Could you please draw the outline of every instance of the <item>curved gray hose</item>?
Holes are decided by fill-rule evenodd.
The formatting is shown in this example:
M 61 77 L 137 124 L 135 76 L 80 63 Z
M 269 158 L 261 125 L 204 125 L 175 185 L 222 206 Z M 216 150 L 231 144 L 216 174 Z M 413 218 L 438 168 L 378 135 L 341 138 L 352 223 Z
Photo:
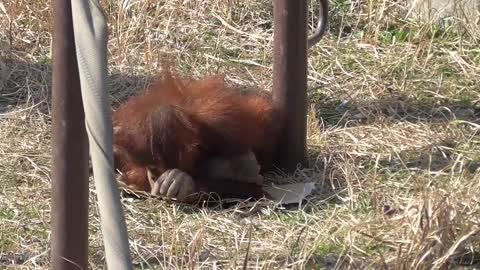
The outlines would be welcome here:
M 88 134 L 93 171 L 98 200 L 102 231 L 105 248 L 107 265 L 109 269 L 117 270 L 126 269 L 133 269 L 130 255 L 127 231 L 122 207 L 119 198 L 119 190 L 115 179 L 113 167 L 113 154 L 112 145 L 113 137 L 111 113 L 106 81 L 108 73 L 107 68 L 107 28 L 101 8 L 98 2 L 94 0 L 73 0 L 72 5 L 72 15 L 77 59 L 79 68 L 82 96 L 85 112 L 86 129 Z
M 318 43 L 322 38 L 325 32 L 327 27 L 328 19 L 329 5 L 328 0 L 319 0 L 319 7 L 318 20 L 317 25 L 312 36 L 308 37 L 307 44 L 307 48 L 309 49 Z

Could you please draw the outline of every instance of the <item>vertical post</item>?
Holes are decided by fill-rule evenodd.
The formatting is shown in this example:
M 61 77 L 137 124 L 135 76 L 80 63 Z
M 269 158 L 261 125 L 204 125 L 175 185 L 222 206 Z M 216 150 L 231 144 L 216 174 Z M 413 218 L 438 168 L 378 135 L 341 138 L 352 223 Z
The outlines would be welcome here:
M 307 99 L 307 0 L 273 0 L 274 10 L 274 55 L 273 78 L 273 96 L 275 104 L 286 113 L 286 126 L 281 138 L 278 157 L 276 166 L 288 172 L 294 171 L 299 164 L 305 165 L 307 158 L 306 131 Z
M 80 85 L 74 41 L 71 8 L 71 0 L 53 0 L 53 62 L 52 95 L 52 196 L 51 210 L 52 216 L 51 227 L 52 231 L 51 244 L 51 269 L 88 269 L 88 143 L 84 120 L 83 105 L 81 96 Z

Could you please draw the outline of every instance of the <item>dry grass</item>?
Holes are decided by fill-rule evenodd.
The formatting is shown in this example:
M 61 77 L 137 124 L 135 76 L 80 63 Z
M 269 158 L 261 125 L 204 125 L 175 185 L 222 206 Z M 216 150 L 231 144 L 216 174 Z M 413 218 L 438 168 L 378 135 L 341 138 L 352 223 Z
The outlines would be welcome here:
M 286 181 L 318 181 L 318 191 L 303 206 L 285 208 L 265 202 L 251 208 L 240 206 L 228 209 L 192 207 L 148 199 L 141 200 L 125 197 L 124 201 L 133 257 L 138 268 L 171 269 L 223 269 L 242 268 L 245 261 L 249 269 L 379 268 L 392 269 L 480 268 L 480 58 L 478 25 L 457 21 L 446 28 L 405 19 L 408 10 L 393 1 L 379 0 L 352 1 L 338 0 L 332 3 L 331 29 L 323 41 L 310 52 L 309 77 L 311 108 L 309 115 L 309 137 L 311 168 L 302 170 Z M 0 1 L 0 267 L 5 268 L 48 268 L 50 229 L 50 70 L 51 13 L 46 0 Z M 272 72 L 272 9 L 270 0 L 254 1 L 213 0 L 207 1 L 180 0 L 164 1 L 103 1 L 110 28 L 109 57 L 111 73 L 110 91 L 114 105 L 141 89 L 158 70 L 160 58 L 167 56 L 175 60 L 180 70 L 197 76 L 217 72 L 226 72 L 230 81 L 245 86 L 257 86 L 270 89 Z M 92 269 L 104 268 L 104 258 L 94 192 L 92 188 L 90 219 L 90 261 Z

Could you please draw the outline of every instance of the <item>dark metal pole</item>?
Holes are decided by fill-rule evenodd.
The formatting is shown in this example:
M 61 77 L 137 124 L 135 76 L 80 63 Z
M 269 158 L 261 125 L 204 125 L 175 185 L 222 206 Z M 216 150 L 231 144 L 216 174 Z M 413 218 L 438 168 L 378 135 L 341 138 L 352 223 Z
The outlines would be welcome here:
M 286 113 L 286 128 L 280 139 L 279 155 L 276 164 L 280 168 L 288 172 L 294 171 L 298 164 L 305 165 L 307 158 L 306 131 L 307 101 L 307 0 L 273 0 L 274 8 L 274 55 L 273 78 L 273 97 L 276 105 Z
M 52 149 L 53 153 L 52 176 L 52 194 L 51 213 L 52 217 L 51 226 L 52 232 L 51 241 L 51 269 L 88 269 L 88 144 L 84 121 L 83 105 L 81 96 L 79 76 L 75 51 L 71 7 L 71 2 L 67 0 L 53 0 L 53 65 L 52 100 Z

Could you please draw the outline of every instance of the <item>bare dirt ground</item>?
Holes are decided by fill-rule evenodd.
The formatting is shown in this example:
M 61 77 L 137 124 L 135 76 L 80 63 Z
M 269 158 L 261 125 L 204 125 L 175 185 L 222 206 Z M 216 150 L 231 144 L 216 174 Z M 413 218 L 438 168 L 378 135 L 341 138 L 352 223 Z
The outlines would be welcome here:
M 247 265 L 247 269 L 466 269 L 478 269 L 480 264 L 480 28 L 477 22 L 450 20 L 444 24 L 422 23 L 407 18 L 408 9 L 396 1 L 378 0 L 336 0 L 331 3 L 330 29 L 322 42 L 309 52 L 309 96 L 310 104 L 308 134 L 311 166 L 281 181 L 317 181 L 317 191 L 303 205 L 295 207 L 283 207 L 264 201 L 254 207 L 204 208 L 175 204 L 153 199 L 123 198 L 133 258 L 138 269 L 237 269 Z M 22 0 L 0 2 L 0 269 L 49 269 L 51 160 L 50 150 L 51 20 L 50 1 Z M 266 0 L 256 1 L 210 0 L 126 1 L 102 1 L 109 22 L 110 38 L 109 44 L 110 90 L 113 106 L 140 91 L 158 71 L 161 58 L 170 57 L 182 72 L 198 76 L 220 72 L 227 74 L 227 80 L 242 86 L 272 89 L 272 3 Z M 104 268 L 104 254 L 99 227 L 95 191 L 91 184 L 90 235 L 90 263 L 92 269 Z

